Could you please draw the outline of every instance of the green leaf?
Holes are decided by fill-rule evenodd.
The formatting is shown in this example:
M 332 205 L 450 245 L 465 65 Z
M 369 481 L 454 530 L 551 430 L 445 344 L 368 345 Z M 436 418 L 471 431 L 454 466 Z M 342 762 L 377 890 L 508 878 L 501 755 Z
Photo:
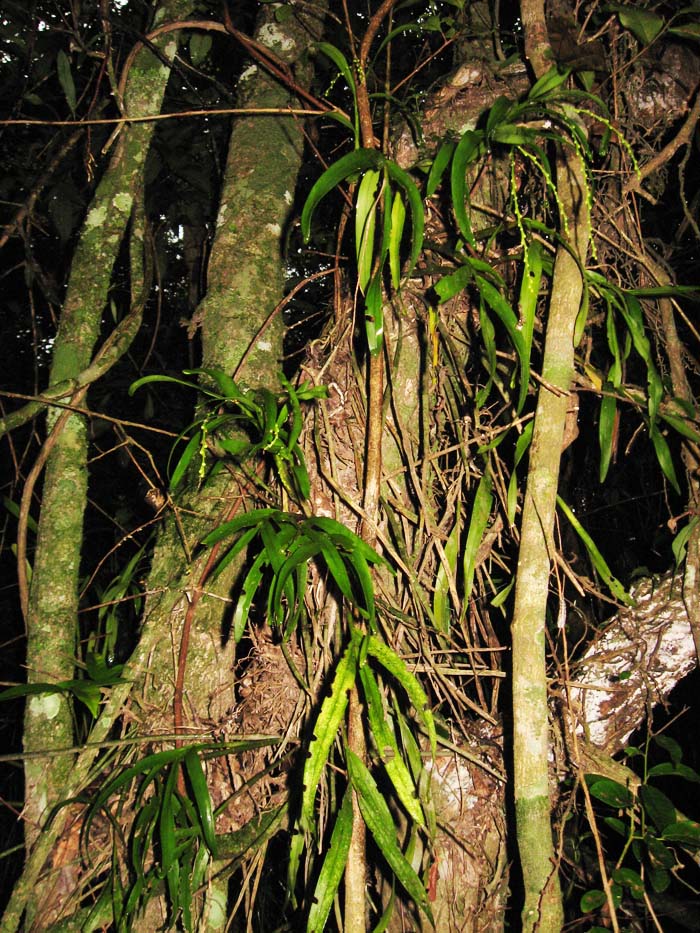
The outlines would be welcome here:
M 472 589 L 478 551 L 489 521 L 493 499 L 492 486 L 492 480 L 488 467 L 479 482 L 474 499 L 468 533 L 464 551 L 464 598 L 465 602 L 470 598 Z
M 359 149 L 342 157 L 328 168 L 315 183 L 303 207 L 301 218 L 301 229 L 305 243 L 309 241 L 311 231 L 310 227 L 313 214 L 319 202 L 341 182 L 353 175 L 359 174 L 372 169 L 380 170 L 384 163 L 384 158 L 377 150 L 369 149 Z
M 406 692 L 411 702 L 424 724 L 430 743 L 431 753 L 434 757 L 436 753 L 436 734 L 433 716 L 429 707 L 428 698 L 418 680 L 408 669 L 404 661 L 390 647 L 373 635 L 369 635 L 366 642 L 368 654 L 375 658 L 400 684 Z
M 631 807 L 634 802 L 634 797 L 628 788 L 609 778 L 601 778 L 595 775 L 586 775 L 586 780 L 589 785 L 589 792 L 594 798 L 615 808 L 624 809 Z
M 626 591 L 621 583 L 612 573 L 605 560 L 590 536 L 585 530 L 572 511 L 559 495 L 557 497 L 557 503 L 583 543 L 596 570 L 616 598 L 626 605 L 632 605 L 633 601 Z
M 570 73 L 570 69 L 560 70 L 556 63 L 543 75 L 538 79 L 527 94 L 527 101 L 539 101 L 546 97 L 550 96 L 565 83 Z
M 676 843 L 685 846 L 700 847 L 700 823 L 690 820 L 683 820 L 667 827 L 662 833 L 662 838 L 666 841 Z
M 519 108 L 514 103 L 514 101 L 504 96 L 500 96 L 493 104 L 488 113 L 486 123 L 486 134 L 489 138 L 496 127 L 505 122 L 505 118 L 515 114 Z
M 662 792 L 649 784 L 642 784 L 639 789 L 638 794 L 645 811 L 659 831 L 663 831 L 668 826 L 676 822 L 676 808 L 669 798 Z
M 539 292 L 543 270 L 543 252 L 541 244 L 536 240 L 531 240 L 525 244 L 523 273 L 519 297 L 519 314 L 521 331 L 526 355 L 530 357 Z
M 371 169 L 365 172 L 358 187 L 355 212 L 355 230 L 356 252 L 358 272 L 358 283 L 361 291 L 364 295 L 372 272 L 374 257 L 374 246 L 377 204 L 377 188 L 381 173 L 376 170 Z
M 195 749 L 191 748 L 185 753 L 184 762 L 197 809 L 198 814 L 202 829 L 202 834 L 207 847 L 213 858 L 217 858 L 215 827 L 211 797 L 199 756 Z
M 409 277 L 416 265 L 422 249 L 424 234 L 424 217 L 423 202 L 419 191 L 410 175 L 393 162 L 387 161 L 384 166 L 390 180 L 401 187 L 407 200 L 411 217 L 411 247 L 405 275 Z
M 326 927 L 326 922 L 346 866 L 352 833 L 352 790 L 348 787 L 344 795 L 343 802 L 337 816 L 330 842 L 316 886 L 307 921 L 306 933 L 323 933 Z
M 353 95 L 354 107 L 354 125 L 347 124 L 353 133 L 356 140 L 359 138 L 359 120 L 357 108 L 357 102 L 355 78 L 352 70 L 344 54 L 335 46 L 329 43 L 324 42 L 320 42 L 314 47 L 334 63 L 345 80 Z M 343 117 L 343 124 L 348 123 Z M 333 112 L 327 115 L 333 117 Z
M 670 872 L 663 868 L 651 868 L 648 873 L 649 880 L 655 893 L 661 894 L 667 890 L 671 882 L 671 876 Z
M 309 754 L 305 764 L 303 778 L 303 792 L 300 819 L 301 827 L 310 832 L 314 824 L 314 804 L 323 771 L 333 743 L 343 720 L 348 701 L 348 694 L 355 682 L 359 645 L 359 639 L 353 639 L 338 664 L 329 695 L 324 699 L 315 724 L 313 737 L 309 746 Z
M 474 276 L 473 270 L 469 264 L 464 264 L 454 272 L 442 277 L 434 286 L 435 291 L 438 296 L 439 303 L 442 304 L 449 300 L 462 291 L 473 280 Z
M 175 467 L 171 475 L 169 485 L 169 489 L 173 492 L 180 486 L 193 459 L 196 453 L 200 450 L 202 441 L 202 431 L 196 431 L 188 442 Z
M 57 56 L 57 71 L 59 82 L 63 91 L 72 114 L 75 114 L 77 104 L 75 86 L 72 74 L 70 60 L 63 50 L 59 50 Z
M 268 520 L 273 518 L 278 521 L 284 521 L 286 517 L 281 510 L 274 508 L 263 508 L 242 514 L 231 520 L 220 524 L 200 541 L 205 547 L 211 547 L 218 542 L 235 535 L 244 529 L 251 527 L 258 529 Z
M 612 395 L 604 395 L 601 400 L 598 435 L 599 433 L 600 456 L 599 481 L 603 483 L 607 475 L 611 461 L 615 434 L 615 427 L 617 416 L 617 398 Z
M 612 875 L 613 880 L 617 883 L 629 889 L 633 898 L 640 900 L 644 899 L 645 889 L 644 882 L 638 872 L 629 868 L 622 867 L 615 870 Z
M 397 830 L 388 807 L 372 776 L 360 758 L 349 749 L 346 750 L 349 777 L 357 796 L 362 816 L 380 851 L 397 878 L 414 902 L 432 922 L 432 914 L 425 888 L 420 879 L 397 845 Z
M 368 349 L 372 356 L 376 356 L 381 352 L 383 341 L 383 299 L 381 283 L 381 270 L 377 269 L 372 278 L 365 297 L 365 325 Z
M 195 67 L 199 67 L 206 59 L 211 49 L 212 43 L 212 36 L 204 32 L 195 32 L 190 36 L 189 43 L 189 50 L 191 62 Z
M 466 173 L 468 166 L 479 156 L 483 143 L 483 133 L 467 130 L 461 138 L 455 150 L 452 162 L 451 179 L 452 206 L 460 233 L 466 242 L 472 247 L 476 245 L 466 207 L 468 196 L 466 188 Z
M 517 468 L 531 444 L 534 425 L 534 421 L 529 421 L 516 443 L 513 467 L 508 485 L 507 496 L 507 509 L 509 524 L 514 525 L 517 506 L 518 482 L 517 472 Z
M 476 281 L 480 296 L 497 315 L 507 330 L 510 339 L 516 351 L 520 365 L 520 387 L 517 411 L 520 412 L 527 396 L 530 374 L 530 360 L 523 336 L 512 308 L 500 292 L 483 276 L 477 275 Z
M 663 28 L 665 22 L 661 16 L 649 10 L 631 7 L 627 7 L 617 12 L 623 27 L 630 30 L 642 45 L 647 45 L 651 44 Z
M 375 744 L 384 766 L 399 799 L 415 824 L 424 827 L 425 821 L 412 777 L 400 753 L 394 732 L 389 722 L 376 679 L 369 665 L 365 664 L 360 667 L 360 676 L 366 701 L 371 737 Z
M 676 474 L 672 456 L 668 444 L 656 425 L 650 426 L 650 435 L 658 462 L 666 478 L 678 494 L 680 494 L 680 486 Z
M 680 744 L 673 738 L 664 734 L 654 736 L 654 743 L 660 748 L 666 751 L 674 765 L 677 765 L 681 762 L 683 753 Z M 697 523 L 698 518 L 694 519 Z
M 400 287 L 401 275 L 400 247 L 405 223 L 406 211 L 404 203 L 400 193 L 396 192 L 392 204 L 390 219 L 389 250 L 389 258 L 391 278 L 394 289 L 398 291 Z
M 587 892 L 581 897 L 580 906 L 582 913 L 589 913 L 601 907 L 607 900 L 605 892 L 601 890 L 595 889 Z
M 441 144 L 435 157 L 432 162 L 425 189 L 425 196 L 430 197 L 434 194 L 440 184 L 445 171 L 455 151 L 456 145 L 453 140 L 447 140 Z

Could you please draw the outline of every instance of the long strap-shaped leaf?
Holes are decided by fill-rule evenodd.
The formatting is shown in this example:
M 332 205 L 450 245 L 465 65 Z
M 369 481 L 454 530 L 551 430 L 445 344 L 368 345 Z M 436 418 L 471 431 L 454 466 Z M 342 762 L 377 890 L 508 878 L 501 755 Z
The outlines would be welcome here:
M 381 852 L 398 880 L 406 890 L 417 906 L 423 910 L 432 922 L 432 915 L 425 887 L 411 865 L 403 854 L 396 841 L 396 828 L 390 811 L 371 774 L 358 756 L 348 749 L 347 756 L 348 771 L 352 785 L 356 793 L 362 816 Z

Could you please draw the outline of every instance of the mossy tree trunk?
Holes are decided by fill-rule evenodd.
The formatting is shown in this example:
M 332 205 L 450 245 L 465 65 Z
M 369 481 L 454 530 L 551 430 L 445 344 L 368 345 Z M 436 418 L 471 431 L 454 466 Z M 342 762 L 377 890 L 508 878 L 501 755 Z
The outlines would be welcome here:
M 74 676 L 77 640 L 79 580 L 88 479 L 86 419 L 78 414 L 63 415 L 60 409 L 49 412 L 46 466 L 36 551 L 27 606 L 27 666 L 29 683 L 69 680 Z M 122 126 L 111 162 L 92 199 L 75 252 L 54 350 L 49 384 L 76 383 L 89 367 L 101 326 L 115 262 L 131 218 L 132 287 L 132 308 L 114 336 L 122 354 L 138 328 L 144 298 L 142 256 L 143 220 L 138 206 L 143 196 L 143 167 L 154 125 L 144 123 Z M 73 765 L 72 753 L 44 758 L 36 753 L 71 748 L 74 743 L 71 703 L 61 694 L 40 694 L 27 701 L 24 726 L 25 772 L 25 819 L 27 848 L 33 845 L 50 809 L 60 797 Z M 170 71 L 163 61 L 175 57 L 176 41 L 171 35 L 158 42 L 162 58 L 143 48 L 132 63 L 125 89 L 125 105 L 129 115 L 158 114 Z M 178 19 L 188 9 L 184 0 L 167 0 L 161 11 L 161 23 Z

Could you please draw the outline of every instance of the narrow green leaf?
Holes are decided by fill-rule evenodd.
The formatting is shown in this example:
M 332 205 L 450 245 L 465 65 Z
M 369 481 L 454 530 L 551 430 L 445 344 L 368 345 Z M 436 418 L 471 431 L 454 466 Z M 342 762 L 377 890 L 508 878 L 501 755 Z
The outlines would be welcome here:
M 379 268 L 372 277 L 365 298 L 365 325 L 368 349 L 371 355 L 376 356 L 381 352 L 383 341 L 383 300 L 381 284 L 381 272 Z
M 346 866 L 352 833 L 352 790 L 348 787 L 345 793 L 342 804 L 337 816 L 330 842 L 316 886 L 307 921 L 306 933 L 323 933 L 326 927 L 326 922 Z
M 447 140 L 441 144 L 435 157 L 432 163 L 426 184 L 425 193 L 425 197 L 431 197 L 435 192 L 439 186 L 445 171 L 455 151 L 456 145 L 453 140 Z
M 424 236 L 424 213 L 422 197 L 415 183 L 409 174 L 393 162 L 387 160 L 385 167 L 389 179 L 403 189 L 409 207 L 411 219 L 411 247 L 405 275 L 409 277 L 415 267 L 421 252 Z
M 394 732 L 389 723 L 386 711 L 376 679 L 369 665 L 360 666 L 360 676 L 366 701 L 372 739 L 382 760 L 384 767 L 400 801 L 415 824 L 425 826 L 425 820 L 411 775 L 400 753 Z
M 202 441 L 202 431 L 197 431 L 190 439 L 179 459 L 171 475 L 169 485 L 170 491 L 174 491 L 178 488 L 186 474 L 187 470 L 195 455 L 200 449 Z
M 543 75 L 538 79 L 527 94 L 527 101 L 539 101 L 548 96 L 551 96 L 553 92 L 562 86 L 566 81 L 570 73 L 570 68 L 560 71 L 556 63 Z
M 273 508 L 261 508 L 242 514 L 231 520 L 223 523 L 203 538 L 201 542 L 204 546 L 209 547 L 227 538 L 232 537 L 245 528 L 254 527 L 258 529 L 268 520 L 273 519 L 281 522 L 287 519 L 281 510 Z
M 599 436 L 600 456 L 599 481 L 603 483 L 607 475 L 612 457 L 613 443 L 615 439 L 615 426 L 617 415 L 617 398 L 612 395 L 604 395 L 601 400 L 598 432 Z
M 465 603 L 470 598 L 472 589 L 478 550 L 480 545 L 490 517 L 493 499 L 491 474 L 487 467 L 479 482 L 474 500 L 464 553 L 464 595 Z
M 466 172 L 469 165 L 476 159 L 483 145 L 483 133 L 467 130 L 461 138 L 455 150 L 452 162 L 451 179 L 452 206 L 460 233 L 467 243 L 473 247 L 475 246 L 475 241 L 466 207 L 468 196 L 466 188 Z
M 572 511 L 559 495 L 557 498 L 557 503 L 585 546 L 591 560 L 597 571 L 615 597 L 626 605 L 632 605 L 633 601 L 617 578 L 613 574 L 593 540 L 580 523 Z
M 349 777 L 357 796 L 362 816 L 379 849 L 397 878 L 414 902 L 432 921 L 432 913 L 425 888 L 420 879 L 397 845 L 397 830 L 388 807 L 372 776 L 360 758 L 349 749 L 346 750 Z
M 303 600 L 304 594 L 304 589 L 297 589 L 294 584 L 293 575 L 301 565 L 304 569 L 303 580 L 307 578 L 305 566 L 308 560 L 318 553 L 318 546 L 316 542 L 303 539 L 296 543 L 290 554 L 275 574 L 274 581 L 269 593 L 268 606 L 270 620 L 283 628 L 286 616 L 296 614 L 298 600 Z M 285 609 L 282 603 L 282 596 L 286 597 L 287 604 Z
M 497 126 L 505 122 L 506 118 L 515 116 L 521 110 L 516 103 L 511 99 L 504 96 L 499 96 L 491 107 L 488 113 L 486 123 L 486 134 L 489 138 Z
M 63 91 L 72 114 L 75 114 L 77 104 L 75 86 L 72 74 L 70 60 L 63 50 L 59 50 L 57 56 L 57 72 L 60 84 Z
M 190 748 L 185 755 L 184 762 L 194 797 L 205 843 L 213 858 L 217 858 L 215 824 L 210 793 L 198 753 L 195 749 Z
M 315 824 L 314 815 L 314 807 L 316 795 L 330 750 L 343 720 L 348 701 L 348 692 L 355 684 L 359 643 L 356 639 L 351 642 L 338 664 L 333 681 L 330 694 L 324 699 L 314 727 L 314 735 L 309 747 L 309 754 L 304 767 L 303 790 L 300 819 L 302 828 L 310 832 Z
M 541 244 L 536 240 L 531 240 L 525 245 L 523 274 L 519 296 L 519 313 L 521 330 L 525 351 L 528 357 L 530 356 L 536 316 L 537 305 L 543 270 L 543 252 Z
M 331 112 L 326 116 L 332 116 L 339 120 L 352 132 L 356 141 L 359 139 L 359 117 L 357 105 L 357 101 L 355 77 L 351 68 L 343 52 L 334 45 L 326 42 L 320 42 L 316 44 L 315 48 L 331 60 L 336 66 L 350 89 L 353 96 L 354 108 L 354 124 L 350 124 L 348 120 L 339 114 Z
M 389 260 L 392 283 L 395 290 L 399 290 L 401 279 L 401 272 L 400 249 L 405 222 L 406 210 L 401 194 L 397 191 L 393 199 L 390 218 L 389 251 Z
M 416 677 L 409 670 L 405 663 L 396 652 L 374 635 L 369 635 L 366 642 L 368 654 L 375 658 L 400 684 L 406 692 L 416 712 L 424 724 L 430 743 L 431 755 L 436 756 L 436 731 L 433 717 L 426 694 Z
M 167 876 L 176 859 L 175 821 L 174 812 L 174 796 L 176 792 L 176 785 L 178 765 L 173 763 L 169 771 L 163 791 L 158 822 L 160 849 L 160 865 L 163 875 Z M 170 893 L 172 899 L 173 895 L 172 889 Z
M 517 470 L 520 463 L 530 446 L 533 432 L 534 422 L 530 421 L 525 427 L 522 433 L 518 438 L 515 449 L 514 462 L 507 490 L 507 510 L 509 522 L 512 526 L 515 522 L 515 517 L 517 506 L 517 495 L 518 491 Z
M 374 245 L 377 207 L 378 201 L 377 188 L 381 172 L 371 169 L 364 173 L 357 190 L 355 213 L 355 232 L 356 254 L 358 273 L 358 282 L 361 292 L 365 294 L 372 271 L 374 259 Z
M 657 459 L 663 473 L 676 492 L 680 495 L 680 487 L 673 462 L 673 459 L 667 442 L 655 424 L 650 427 L 650 436 L 655 452 Z
M 444 303 L 463 291 L 469 283 L 473 281 L 474 275 L 472 268 L 469 264 L 464 264 L 454 272 L 442 277 L 434 286 L 435 291 L 438 296 L 440 305 Z
M 372 169 L 377 170 L 381 168 L 384 163 L 384 157 L 375 149 L 359 149 L 342 157 L 328 168 L 315 183 L 311 190 L 302 210 L 301 223 L 302 234 L 305 242 L 309 241 L 311 231 L 310 226 L 313 213 L 320 201 L 341 182 L 353 175 Z
M 520 386 L 517 412 L 521 411 L 527 395 L 530 375 L 530 360 L 522 333 L 519 327 L 518 321 L 512 308 L 501 293 L 485 278 L 476 275 L 476 281 L 480 296 L 497 315 L 507 330 L 510 339 L 516 351 L 520 365 Z

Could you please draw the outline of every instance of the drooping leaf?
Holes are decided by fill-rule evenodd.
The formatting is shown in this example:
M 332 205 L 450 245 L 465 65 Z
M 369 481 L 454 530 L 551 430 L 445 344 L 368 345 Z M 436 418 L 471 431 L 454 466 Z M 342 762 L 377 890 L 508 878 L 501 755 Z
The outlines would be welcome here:
M 367 706 L 371 737 L 398 797 L 412 820 L 420 827 L 426 824 L 411 775 L 402 757 L 392 728 L 389 722 L 376 679 L 369 665 L 365 664 L 360 667 L 360 677 Z
M 397 878 L 414 902 L 432 922 L 432 914 L 425 887 L 397 844 L 397 829 L 394 823 L 389 809 L 372 776 L 360 758 L 347 748 L 346 754 L 350 780 L 357 795 L 362 816 L 380 851 Z
M 612 573 L 608 565 L 591 537 L 585 530 L 572 511 L 559 495 L 557 498 L 557 503 L 583 543 L 596 570 L 616 598 L 626 605 L 632 605 L 633 601 L 620 582 Z
M 344 717 L 348 701 L 348 694 L 355 682 L 359 645 L 359 639 L 353 639 L 338 663 L 329 695 L 324 699 L 314 726 L 313 735 L 303 773 L 303 792 L 300 819 L 301 827 L 310 832 L 314 824 L 314 804 L 322 774 L 333 743 Z
M 611 394 L 607 394 L 601 399 L 599 423 L 598 429 L 600 450 L 599 482 L 603 483 L 607 475 L 611 461 L 615 437 L 617 414 L 617 398 Z
M 352 833 L 352 793 L 349 787 L 344 794 L 343 802 L 337 816 L 330 842 L 317 882 L 307 920 L 306 933 L 323 933 L 329 913 L 340 884 L 347 861 Z
M 422 198 L 416 185 L 409 174 L 393 162 L 387 161 L 384 166 L 390 180 L 402 189 L 409 207 L 411 222 L 411 246 L 405 275 L 410 276 L 417 263 L 423 245 L 424 233 L 424 214 Z
M 431 197 L 435 192 L 439 186 L 445 171 L 452 157 L 456 147 L 455 141 L 447 140 L 441 144 L 435 157 L 432 162 L 425 189 L 425 193 L 426 197 Z
M 75 86 L 70 61 L 65 52 L 62 49 L 58 51 L 56 63 L 59 82 L 63 91 L 72 114 L 75 114 L 77 103 Z
M 397 191 L 393 198 L 390 216 L 390 230 L 388 247 L 391 278 L 394 289 L 398 291 L 401 279 L 400 247 L 405 223 L 406 211 L 402 195 Z
M 357 192 L 355 211 L 355 231 L 356 253 L 358 272 L 358 283 L 361 291 L 364 295 L 372 272 L 374 261 L 374 245 L 377 207 L 378 201 L 377 187 L 381 176 L 379 171 L 371 169 L 365 172 L 358 187 Z
M 468 166 L 477 158 L 483 145 L 483 134 L 477 131 L 467 130 L 461 138 L 455 150 L 452 161 L 451 180 L 452 207 L 460 233 L 466 242 L 471 246 L 475 246 L 475 241 L 466 207 L 468 196 L 466 188 L 466 174 Z
M 312 188 L 302 210 L 301 221 L 301 228 L 305 243 L 309 241 L 311 230 L 311 220 L 318 203 L 340 183 L 352 176 L 357 175 L 369 170 L 379 170 L 384 163 L 384 157 L 375 149 L 359 149 L 342 157 L 325 171 L 316 182 Z
M 419 682 L 396 652 L 374 635 L 368 635 L 366 642 L 368 654 L 375 658 L 400 684 L 406 692 L 413 706 L 424 725 L 430 742 L 431 754 L 435 756 L 437 740 L 434 720 L 429 705 L 427 696 Z
M 381 269 L 377 269 L 370 282 L 365 298 L 365 326 L 368 350 L 372 356 L 378 355 L 381 351 L 383 343 L 383 299 L 381 283 Z
M 185 754 L 184 761 L 202 829 L 203 838 L 213 858 L 217 858 L 215 827 L 211 797 L 199 756 L 195 749 L 191 748 Z

